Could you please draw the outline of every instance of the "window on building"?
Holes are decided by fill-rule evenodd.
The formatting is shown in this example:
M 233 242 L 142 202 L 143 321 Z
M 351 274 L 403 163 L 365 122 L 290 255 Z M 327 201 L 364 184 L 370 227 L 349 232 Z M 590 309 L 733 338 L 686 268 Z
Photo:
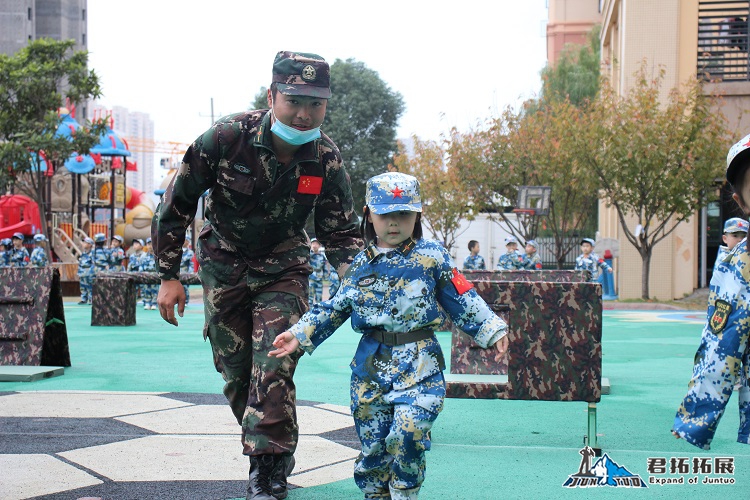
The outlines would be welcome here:
M 86 22 L 86 9 L 82 9 L 82 21 Z
M 86 46 L 87 40 L 86 33 L 83 33 L 82 36 L 82 45 Z
M 27 14 L 28 20 L 32 20 L 32 9 L 30 6 L 27 11 Z

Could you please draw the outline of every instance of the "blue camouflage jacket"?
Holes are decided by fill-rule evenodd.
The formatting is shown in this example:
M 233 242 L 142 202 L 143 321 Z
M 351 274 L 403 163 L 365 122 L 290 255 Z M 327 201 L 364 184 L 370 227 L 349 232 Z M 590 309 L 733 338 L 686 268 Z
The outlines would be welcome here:
M 311 250 L 310 253 L 310 259 L 309 261 L 313 272 L 309 279 L 316 281 L 322 281 L 325 276 L 326 272 L 326 268 L 327 262 L 325 254 L 321 251 L 316 253 Z
M 193 264 L 192 259 L 193 261 L 194 254 L 193 250 L 189 248 L 183 248 L 183 251 L 180 264 L 180 272 L 185 273 L 193 273 Z
M 525 255 L 523 263 L 523 269 L 532 270 L 539 270 L 543 269 L 541 257 L 538 252 L 535 252 L 531 255 Z
M 341 287 L 333 298 L 317 304 L 290 329 L 306 352 L 311 353 L 350 317 L 353 330 L 363 334 L 351 365 L 354 374 L 400 390 L 410 387 L 446 368 L 443 353 L 435 336 L 424 340 L 391 347 L 377 341 L 366 334 L 375 331 L 408 332 L 424 328 L 435 329 L 441 325 L 443 317 L 438 304 L 446 311 L 453 321 L 482 347 L 492 345 L 506 334 L 507 324 L 489 308 L 476 291 L 455 268 L 447 251 L 436 241 L 421 239 L 417 241 L 409 239 L 397 248 L 384 253 L 372 245 L 358 255 L 342 280 Z
M 576 259 L 575 270 L 588 270 L 591 274 L 590 281 L 595 281 L 598 277 L 598 268 L 601 268 L 605 272 L 611 270 L 611 267 L 600 257 L 595 253 L 591 252 L 587 257 L 585 254 L 580 254 Z
M 28 251 L 24 246 L 19 249 L 13 248 L 10 251 L 10 266 L 15 267 L 24 268 L 28 266 L 30 258 Z
M 93 250 L 82 253 L 79 258 L 78 269 L 77 275 L 81 276 L 89 276 L 94 274 L 94 267 Z
M 507 252 L 499 257 L 497 265 L 497 270 L 515 270 L 524 269 L 524 256 L 515 250 L 514 252 Z
M 93 251 L 94 266 L 97 272 L 107 271 L 109 267 L 110 258 L 110 254 L 108 250 L 102 247 L 95 247 Z
M 485 261 L 483 257 L 479 255 L 473 256 L 470 254 L 464 259 L 463 264 L 463 269 L 470 270 L 484 270 L 486 269 L 485 265 Z
M 35 247 L 32 252 L 30 259 L 31 265 L 34 267 L 46 267 L 48 264 L 48 260 L 47 255 L 43 248 L 39 247 Z
M 109 262 L 110 270 L 115 271 L 124 271 L 122 263 L 125 257 L 125 250 L 121 247 L 114 248 L 109 248 Z
M 146 254 L 142 251 L 138 252 L 133 252 L 129 257 L 128 262 L 127 271 L 132 271 L 136 272 L 141 271 L 141 259 Z

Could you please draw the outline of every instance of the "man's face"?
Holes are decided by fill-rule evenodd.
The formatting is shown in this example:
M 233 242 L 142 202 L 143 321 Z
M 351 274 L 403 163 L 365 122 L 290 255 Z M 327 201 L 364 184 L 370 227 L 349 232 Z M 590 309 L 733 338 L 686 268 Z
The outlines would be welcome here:
M 275 117 L 284 124 L 303 131 L 313 129 L 321 126 L 324 120 L 327 107 L 327 99 L 305 96 L 285 95 L 277 91 L 274 96 L 269 88 L 267 97 L 269 106 L 273 108 Z

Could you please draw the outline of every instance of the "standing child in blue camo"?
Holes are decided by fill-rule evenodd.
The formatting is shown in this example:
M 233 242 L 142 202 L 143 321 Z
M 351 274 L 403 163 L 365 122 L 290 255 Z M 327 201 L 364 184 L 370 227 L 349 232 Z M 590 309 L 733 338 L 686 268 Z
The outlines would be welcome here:
M 106 235 L 103 233 L 96 233 L 94 236 L 94 248 L 93 252 L 94 268 L 94 275 L 104 273 L 109 270 L 110 255 L 108 249 L 105 248 L 106 240 Z
M 280 357 L 295 353 L 299 347 L 310 354 L 351 316 L 351 327 L 362 335 L 351 365 L 351 408 L 362 449 L 355 463 L 354 479 L 367 498 L 415 499 L 425 478 L 425 452 L 430 449 L 430 430 L 443 406 L 445 391 L 443 354 L 434 333 L 443 319 L 438 304 L 448 313 L 453 321 L 483 347 L 494 345 L 501 355 L 507 350 L 506 323 L 494 314 L 455 267 L 449 254 L 440 243 L 422 238 L 421 213 L 422 209 L 417 178 L 397 172 L 390 172 L 370 178 L 366 185 L 366 205 L 361 229 L 369 247 L 358 255 L 342 280 L 341 288 L 333 299 L 317 304 L 292 327 L 276 337 L 271 355 Z
M 142 250 L 144 245 L 143 239 L 134 239 L 131 244 L 131 252 L 128 259 L 127 272 L 141 272 L 141 261 L 144 254 Z M 138 292 L 141 298 L 142 299 L 145 294 L 144 289 L 145 285 L 138 285 Z
M 674 435 L 697 447 L 708 450 L 724 411 L 738 381 L 740 382 L 738 393 L 740 419 L 737 442 L 750 445 L 750 353 L 748 347 L 748 338 L 750 334 L 750 256 L 746 239 L 742 239 L 734 248 L 716 267 L 710 283 L 707 317 L 699 347 L 695 356 L 692 376 L 688 386 L 688 391 L 677 412 L 672 429 Z M 730 148 L 727 158 L 726 179 L 735 192 L 732 196 L 746 216 L 750 213 L 750 134 Z
M 0 240 L 0 268 L 5 267 L 10 267 L 10 249 L 12 245 L 12 242 L 10 238 L 4 238 Z
M 524 268 L 524 257 L 518 250 L 518 242 L 516 238 L 511 236 L 505 238 L 506 248 L 507 252 L 499 257 L 496 269 L 499 270 L 518 270 Z
M 486 268 L 485 262 L 483 257 L 479 255 L 480 247 L 479 242 L 475 240 L 471 240 L 468 244 L 468 248 L 471 253 L 463 260 L 463 270 L 485 270 Z
M 523 264 L 523 268 L 529 270 L 539 270 L 543 269 L 541 256 L 538 253 L 538 245 L 535 240 L 528 240 L 525 246 L 525 251 L 526 253 Z
M 31 266 L 39 268 L 45 267 L 49 264 L 47 254 L 45 250 L 46 238 L 43 234 L 37 234 L 34 236 L 35 246 L 32 252 L 30 258 Z
M 122 246 L 124 242 L 123 236 L 115 235 L 111 239 L 109 251 L 109 270 L 115 272 L 121 272 L 126 271 L 123 264 L 125 257 L 125 252 Z
M 741 242 L 747 235 L 750 224 L 747 220 L 738 217 L 734 217 L 727 220 L 724 225 L 722 240 L 724 244 L 719 247 L 713 269 L 715 271 L 721 261 L 725 259 L 737 244 Z
M 325 277 L 326 259 L 325 255 L 321 250 L 321 244 L 315 237 L 311 241 L 310 257 L 309 261 L 312 268 L 312 273 L 309 278 L 309 305 L 322 301 L 323 283 L 323 278 Z
M 581 241 L 581 254 L 576 259 L 575 270 L 585 270 L 590 272 L 590 282 L 598 281 L 598 270 L 600 267 L 602 271 L 612 273 L 612 268 L 600 257 L 595 253 L 593 253 L 593 248 L 595 244 L 594 240 L 590 238 L 583 238 Z
M 155 273 L 156 271 L 156 264 L 155 257 L 152 251 L 152 247 L 150 238 L 148 238 L 140 261 L 140 271 Z M 143 296 L 144 310 L 157 310 L 156 301 L 158 293 L 158 285 L 154 284 L 144 284 L 142 290 Z
M 190 236 L 185 236 L 185 240 L 182 249 L 182 255 L 180 265 L 180 272 L 186 274 L 193 274 L 193 263 L 194 253 L 192 249 L 190 248 L 191 240 Z M 185 304 L 189 303 L 190 298 L 189 291 L 189 285 L 185 284 L 183 286 L 185 294 Z
M 328 269 L 329 267 L 329 272 L 328 276 L 329 282 L 329 290 L 328 297 L 331 298 L 335 295 L 338 290 L 340 286 L 341 282 L 340 278 L 334 267 L 329 264 Z
M 79 257 L 78 269 L 77 273 L 79 277 L 79 281 L 81 293 L 81 301 L 77 304 L 82 305 L 91 304 L 92 296 L 92 290 L 94 271 L 93 247 L 94 243 L 93 239 L 87 237 L 83 240 L 82 247 L 82 253 Z
M 22 233 L 18 232 L 13 234 L 12 241 L 13 247 L 10 252 L 10 263 L 11 267 L 20 268 L 24 268 L 28 266 L 30 259 L 28 251 L 23 245 L 24 237 Z

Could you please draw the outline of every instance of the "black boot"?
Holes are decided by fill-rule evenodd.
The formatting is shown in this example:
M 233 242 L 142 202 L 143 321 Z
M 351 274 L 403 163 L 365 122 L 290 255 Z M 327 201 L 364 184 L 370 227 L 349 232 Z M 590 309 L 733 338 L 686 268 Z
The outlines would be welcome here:
M 273 455 L 267 454 L 266 455 L 250 456 L 249 483 L 247 489 L 247 500 L 255 499 L 256 500 L 275 500 L 272 489 L 271 482 L 271 478 L 274 472 L 275 459 Z
M 296 462 L 293 455 L 278 455 L 273 458 L 275 458 L 274 471 L 272 477 L 272 486 L 273 496 L 278 500 L 286 499 L 288 494 L 287 485 L 287 476 L 293 471 Z

